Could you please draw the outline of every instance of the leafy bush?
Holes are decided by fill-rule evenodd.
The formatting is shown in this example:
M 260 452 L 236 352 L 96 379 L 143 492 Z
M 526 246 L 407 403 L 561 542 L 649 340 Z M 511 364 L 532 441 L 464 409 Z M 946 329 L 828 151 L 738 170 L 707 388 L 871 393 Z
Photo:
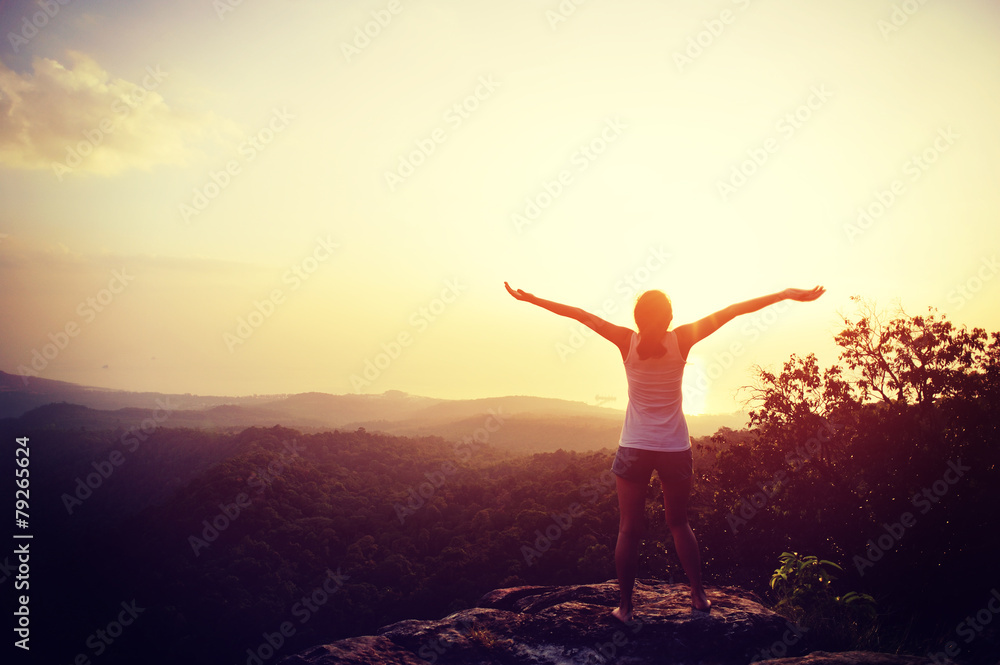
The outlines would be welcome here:
M 778 598 L 775 611 L 789 617 L 809 633 L 807 639 L 813 648 L 837 650 L 847 650 L 870 644 L 877 632 L 876 623 L 875 600 L 871 595 L 851 591 L 838 596 L 834 589 L 835 576 L 831 569 L 844 570 L 832 561 L 819 559 L 815 556 L 802 556 L 794 552 L 784 552 L 779 558 L 780 564 L 771 577 L 770 586 Z

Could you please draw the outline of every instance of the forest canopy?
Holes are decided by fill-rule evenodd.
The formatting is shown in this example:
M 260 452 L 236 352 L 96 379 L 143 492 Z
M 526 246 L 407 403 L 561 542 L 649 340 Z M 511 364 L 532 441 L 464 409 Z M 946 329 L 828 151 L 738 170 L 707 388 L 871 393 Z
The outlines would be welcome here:
M 76 549 L 39 548 L 45 597 L 61 599 L 38 608 L 38 625 L 57 627 L 43 641 L 51 658 L 70 663 L 78 653 L 95 655 L 87 640 L 125 599 L 145 608 L 133 627 L 101 656 L 101 662 L 244 662 L 285 621 L 292 627 L 273 660 L 325 641 L 366 633 L 399 619 L 437 617 L 469 606 L 490 589 L 513 585 L 590 583 L 614 579 L 613 553 L 618 515 L 611 465 L 614 441 L 603 451 L 509 455 L 484 442 L 398 437 L 361 429 L 307 434 L 281 427 L 251 428 L 233 433 L 159 427 L 137 449 L 127 452 L 122 431 L 45 428 L 25 433 L 17 420 L 6 420 L 4 430 L 33 440 L 42 543 L 73 532 Z M 838 363 L 821 370 L 815 355 L 791 356 L 777 372 L 759 368 L 749 392 L 750 425 L 695 441 L 697 480 L 690 519 L 702 547 L 707 584 L 741 586 L 777 603 L 769 583 L 784 551 L 818 556 L 843 568 L 829 586 L 837 598 L 852 591 L 871 595 L 876 607 L 868 629 L 852 632 L 864 648 L 925 654 L 955 641 L 962 650 L 956 661 L 977 663 L 998 652 L 996 624 L 982 628 L 968 644 L 956 630 L 961 621 L 985 607 L 998 583 L 995 567 L 1000 406 L 1000 333 L 955 326 L 933 310 L 921 315 L 885 314 L 858 298 L 858 312 L 834 338 L 841 350 Z M 663 508 L 655 478 L 648 490 L 646 535 L 641 546 L 640 578 L 685 582 L 663 521 Z M 118 450 L 123 461 L 68 512 L 64 496 Z

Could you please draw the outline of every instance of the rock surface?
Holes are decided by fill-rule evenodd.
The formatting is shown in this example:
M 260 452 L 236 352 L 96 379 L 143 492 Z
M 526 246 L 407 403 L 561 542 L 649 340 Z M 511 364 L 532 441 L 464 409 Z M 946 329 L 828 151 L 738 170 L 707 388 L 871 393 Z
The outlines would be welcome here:
M 932 662 L 928 659 L 912 656 L 907 656 L 861 651 L 833 652 L 816 651 L 804 656 L 757 661 L 758 664 L 765 663 L 769 665 L 924 665 Z
M 818 652 L 801 657 L 761 660 L 767 654 L 794 655 L 808 652 L 804 633 L 786 619 L 765 608 L 744 590 L 728 587 L 709 588 L 708 595 L 713 605 L 710 613 L 694 611 L 685 585 L 636 582 L 635 592 L 636 613 L 633 622 L 625 626 L 609 615 L 618 602 L 617 582 L 558 587 L 528 586 L 495 590 L 485 595 L 476 607 L 458 612 L 439 620 L 407 620 L 381 628 L 378 635 L 351 638 L 315 647 L 281 660 L 279 665 L 340 665 L 345 664 L 432 665 L 605 665 L 685 664 L 714 665 L 744 665 L 754 660 L 775 665 L 918 665 L 926 660 L 862 652 L 835 654 Z

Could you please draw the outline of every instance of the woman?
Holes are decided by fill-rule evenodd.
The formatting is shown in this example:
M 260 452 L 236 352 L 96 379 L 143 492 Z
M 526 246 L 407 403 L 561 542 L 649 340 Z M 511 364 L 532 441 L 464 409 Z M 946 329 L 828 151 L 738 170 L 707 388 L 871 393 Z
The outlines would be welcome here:
M 682 409 L 681 385 L 684 365 L 691 347 L 737 316 L 753 312 L 786 299 L 804 302 L 815 300 L 826 291 L 820 285 L 809 290 L 792 289 L 734 304 L 695 322 L 670 330 L 672 308 L 669 298 L 659 290 L 645 291 L 637 300 L 633 314 L 639 332 L 612 324 L 581 309 L 542 299 L 520 289 L 514 290 L 505 281 L 505 287 L 514 298 L 581 322 L 618 347 L 625 366 L 629 399 L 620 441 L 612 469 L 615 474 L 621 521 L 614 555 L 620 591 L 620 605 L 612 613 L 616 619 L 628 624 L 633 616 L 632 594 L 638 563 L 638 547 L 644 520 L 645 494 L 653 469 L 657 470 L 663 493 L 666 522 L 672 534 L 679 558 L 690 584 L 692 606 L 696 610 L 709 612 L 711 605 L 702 584 L 699 548 L 687 518 L 687 505 L 692 486 L 692 454 L 688 432 Z

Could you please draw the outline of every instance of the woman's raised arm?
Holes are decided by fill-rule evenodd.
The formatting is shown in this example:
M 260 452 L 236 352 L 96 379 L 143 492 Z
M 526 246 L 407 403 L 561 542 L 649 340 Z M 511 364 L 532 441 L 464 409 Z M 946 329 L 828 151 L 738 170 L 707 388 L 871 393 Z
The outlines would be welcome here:
M 514 299 L 535 305 L 559 315 L 579 321 L 616 345 L 621 352 L 624 359 L 627 355 L 633 330 L 612 324 L 603 319 L 580 308 L 540 298 L 520 289 L 514 289 L 504 282 L 506 289 Z
M 737 316 L 753 312 L 786 299 L 804 302 L 815 300 L 825 293 L 825 289 L 819 285 L 811 289 L 801 289 L 789 288 L 780 292 L 748 300 L 734 304 L 692 323 L 680 326 L 676 329 L 681 355 L 686 358 L 688 352 L 693 345 L 711 334 L 723 325 Z

